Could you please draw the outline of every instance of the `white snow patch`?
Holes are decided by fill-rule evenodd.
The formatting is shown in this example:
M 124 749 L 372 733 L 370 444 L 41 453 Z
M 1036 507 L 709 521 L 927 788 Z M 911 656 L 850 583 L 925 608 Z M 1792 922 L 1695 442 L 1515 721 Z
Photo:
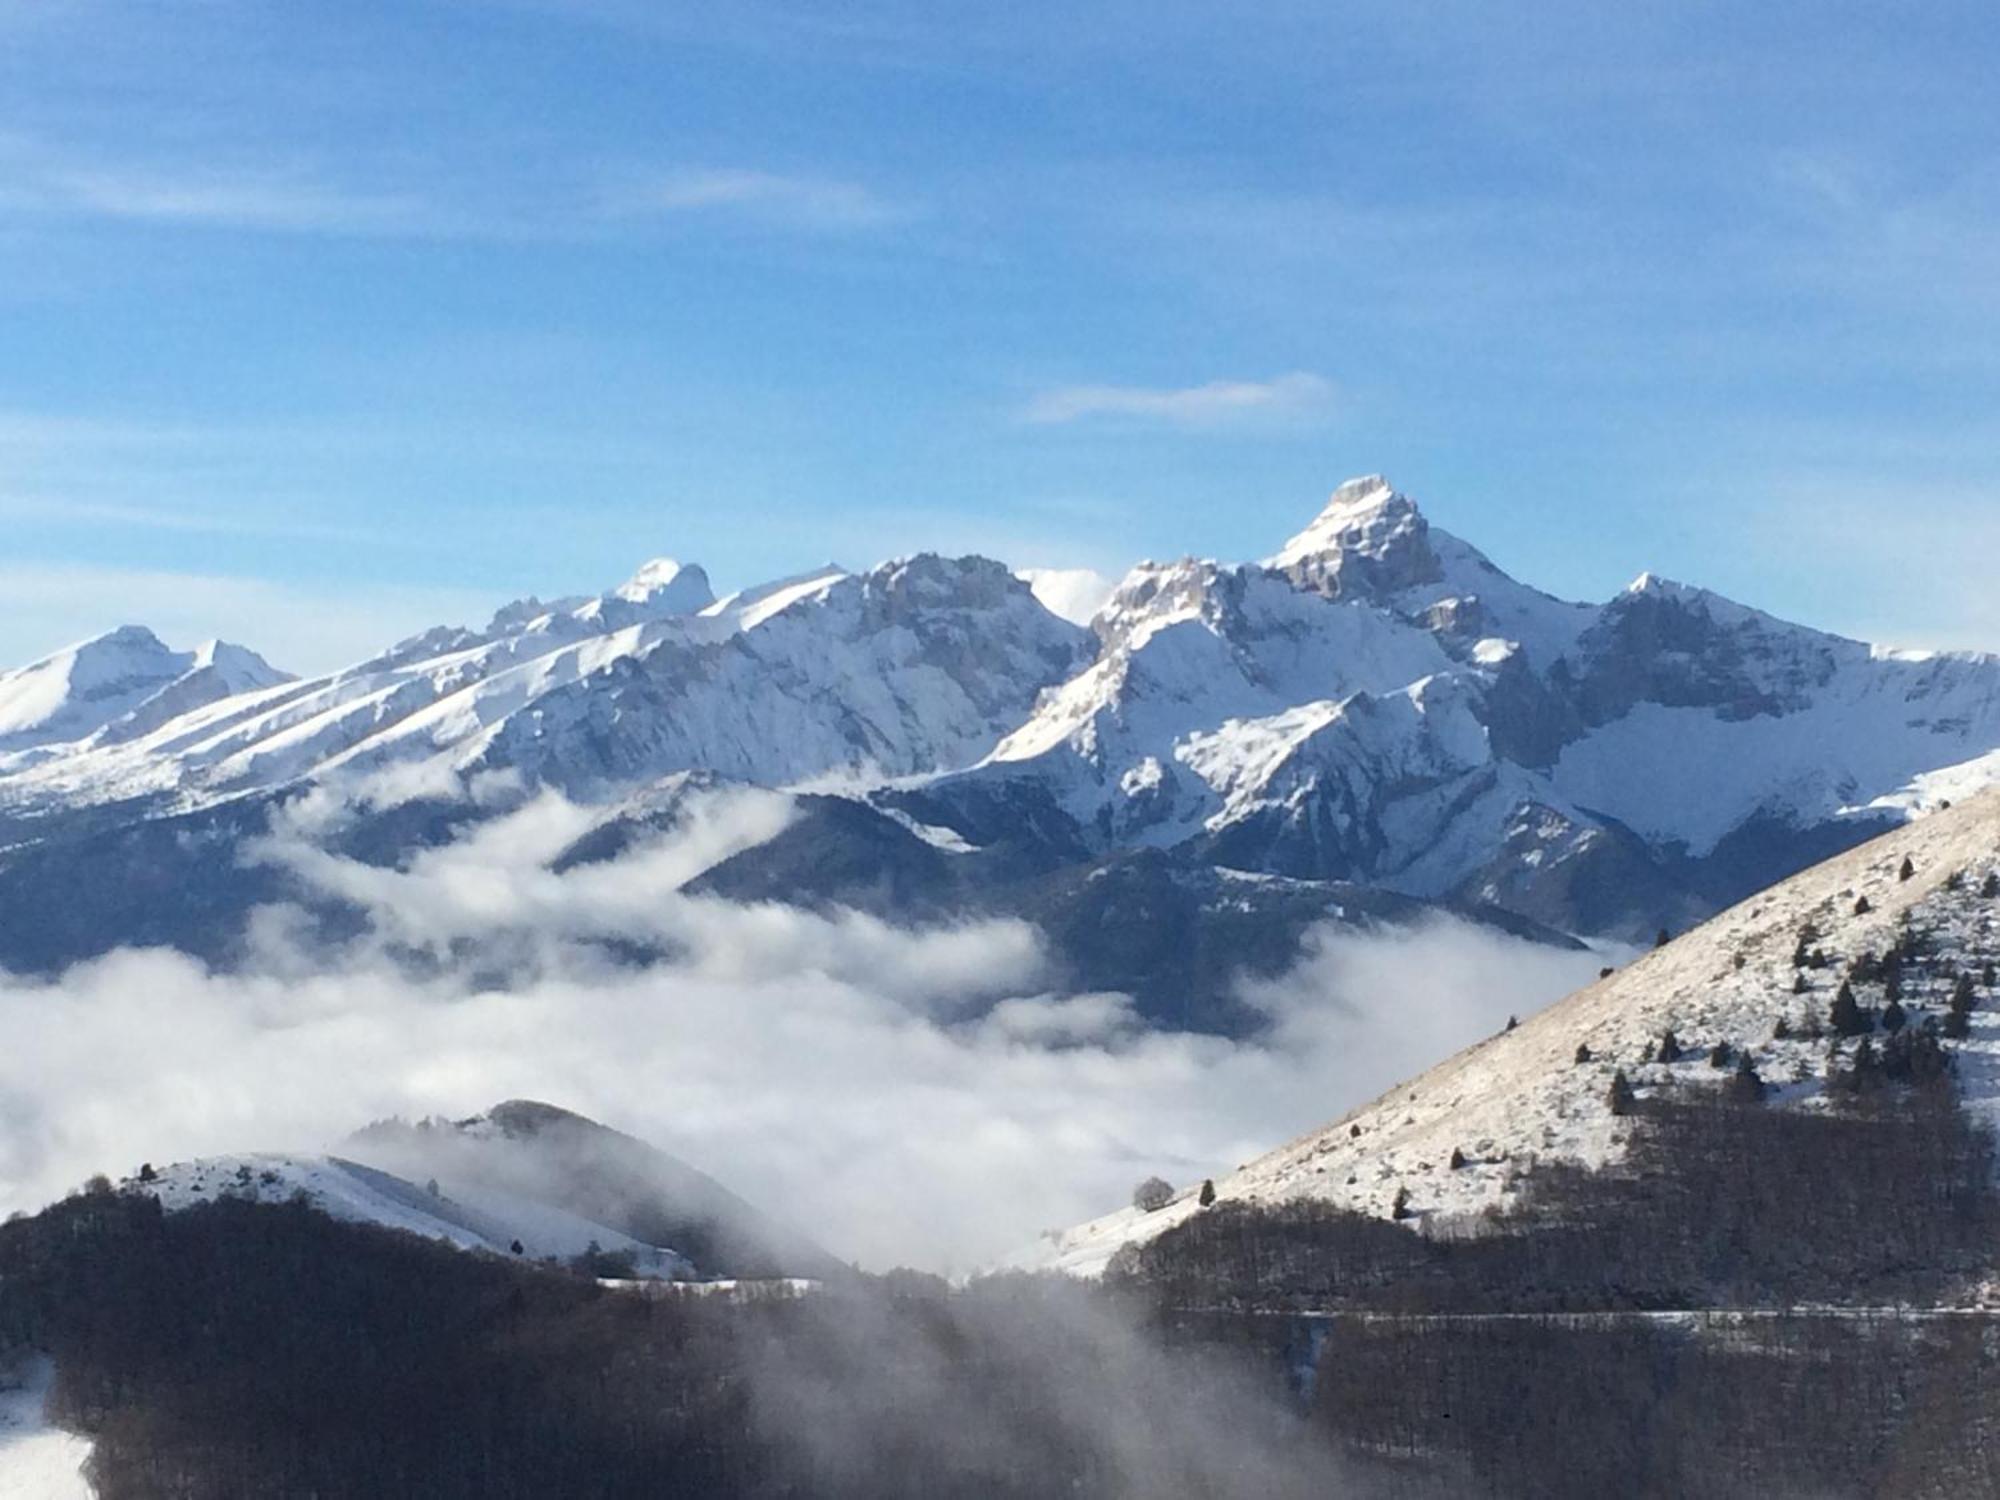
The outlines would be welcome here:
M 55 1370 L 45 1357 L 31 1356 L 0 1365 L 0 1500 L 89 1500 L 94 1492 L 80 1471 L 93 1446 L 87 1438 L 51 1425 L 44 1409 Z

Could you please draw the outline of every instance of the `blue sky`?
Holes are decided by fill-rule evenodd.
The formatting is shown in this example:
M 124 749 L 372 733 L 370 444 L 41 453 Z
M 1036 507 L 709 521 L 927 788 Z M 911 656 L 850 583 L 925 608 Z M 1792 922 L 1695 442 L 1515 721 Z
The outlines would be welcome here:
M 181 640 L 221 632 L 296 668 L 326 668 L 429 622 L 474 618 L 512 595 L 599 590 L 656 553 L 702 561 L 721 585 L 929 547 L 1115 572 L 1142 556 L 1268 553 L 1348 474 L 1381 470 L 1515 574 L 1565 595 L 1600 598 L 1648 568 L 1814 623 L 1900 643 L 2000 646 L 2000 109 L 2000 20 L 1989 3 L 1608 6 L 1592 3 L 1010 4 L 419 0 L 0 0 L 0 590 L 0 661 L 19 661 L 129 618 Z

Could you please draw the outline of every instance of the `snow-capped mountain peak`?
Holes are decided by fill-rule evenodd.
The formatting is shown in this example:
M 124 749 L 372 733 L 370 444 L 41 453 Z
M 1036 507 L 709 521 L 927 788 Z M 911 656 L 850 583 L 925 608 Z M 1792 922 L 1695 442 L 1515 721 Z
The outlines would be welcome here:
M 154 722 L 226 696 L 276 685 L 290 679 L 249 649 L 213 639 L 192 651 L 174 651 L 143 625 L 123 625 L 12 672 L 0 673 L 0 754 L 80 741 L 103 732 L 114 732 L 138 719 Z
M 292 675 L 274 667 L 258 653 L 246 647 L 218 639 L 212 638 L 197 645 L 191 652 L 190 670 L 212 670 L 222 676 L 232 692 L 245 692 L 273 686 L 292 680 Z
M 698 614 L 716 601 L 706 573 L 698 564 L 683 564 L 671 558 L 656 558 L 645 563 L 624 584 L 575 610 L 574 619 L 611 631 L 662 619 Z
M 1336 489 L 1326 506 L 1308 527 L 1294 536 L 1264 565 L 1287 576 L 1294 584 L 1334 599 L 1353 594 L 1375 597 L 1437 581 L 1442 575 L 1439 559 L 1430 542 L 1428 523 L 1413 501 L 1378 474 L 1347 480 Z
M 664 557 L 651 560 L 642 565 L 629 580 L 614 591 L 614 597 L 631 604 L 649 606 L 663 613 L 694 613 L 715 601 L 706 572 L 699 566 Z

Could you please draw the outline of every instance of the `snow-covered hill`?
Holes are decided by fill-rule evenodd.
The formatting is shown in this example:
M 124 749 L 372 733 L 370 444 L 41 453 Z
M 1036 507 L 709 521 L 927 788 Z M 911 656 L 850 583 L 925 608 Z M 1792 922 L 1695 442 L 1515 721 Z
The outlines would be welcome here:
M 405 1182 L 438 1181 L 448 1197 L 491 1210 L 504 1220 L 518 1215 L 508 1204 L 536 1204 L 561 1221 L 609 1230 L 595 1235 L 604 1248 L 633 1244 L 674 1246 L 678 1276 L 703 1278 L 838 1277 L 845 1270 L 833 1256 L 797 1231 L 775 1221 L 696 1168 L 648 1144 L 567 1110 L 532 1100 L 511 1100 L 465 1120 L 381 1121 L 354 1135 L 342 1150 L 367 1162 L 377 1178 L 392 1173 Z
M 1832 1055 L 1824 1024 L 1839 987 L 1860 964 L 1901 951 L 1900 1000 L 1909 1027 L 1944 1021 L 1953 988 L 1969 978 L 1977 1001 L 1966 1038 L 1947 1041 L 1965 1107 L 2000 1125 L 2000 996 L 1989 966 L 2000 962 L 2000 789 L 1990 789 L 1842 854 L 1751 898 L 1676 940 L 1329 1124 L 1214 1180 L 1217 1199 L 1266 1204 L 1308 1198 L 1386 1216 L 1401 1191 L 1418 1223 L 1466 1215 L 1507 1200 L 1538 1161 L 1602 1164 L 1622 1151 L 1629 1126 L 1610 1106 L 1612 1078 L 1622 1070 L 1640 1097 L 1672 1081 L 1720 1085 L 1732 1075 L 1710 1061 L 1717 1043 L 1750 1058 L 1776 1106 L 1823 1108 Z M 1123 1243 L 1151 1239 L 1200 1210 L 1197 1182 L 1156 1212 L 1128 1208 L 1047 1239 L 1023 1254 L 1019 1263 L 1096 1274 Z M 1863 976 L 1852 984 L 1861 1008 L 1885 1006 L 1885 980 Z M 1659 1061 L 1667 1032 L 1678 1040 L 1680 1060 Z
M 478 1183 L 419 1184 L 340 1157 L 260 1153 L 202 1158 L 170 1165 L 150 1176 L 128 1180 L 124 1188 L 152 1195 L 171 1213 L 225 1197 L 260 1203 L 284 1203 L 299 1197 L 334 1218 L 375 1225 L 449 1243 L 466 1250 L 568 1262 L 594 1249 L 616 1256 L 629 1256 L 635 1276 L 673 1279 L 693 1276 L 692 1263 L 671 1249 L 646 1244 L 617 1230 L 534 1198 Z

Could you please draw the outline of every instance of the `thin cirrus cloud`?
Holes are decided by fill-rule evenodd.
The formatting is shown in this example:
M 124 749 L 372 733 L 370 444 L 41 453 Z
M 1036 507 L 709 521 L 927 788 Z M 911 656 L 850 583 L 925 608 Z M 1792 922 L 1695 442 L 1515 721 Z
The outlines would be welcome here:
M 225 230 L 322 235 L 417 235 L 459 238 L 513 238 L 551 234 L 545 208 L 523 201 L 478 201 L 446 190 L 434 193 L 406 185 L 383 191 L 337 182 L 311 162 L 185 161 L 110 161 L 73 154 L 34 139 L 0 134 L 0 211 Z M 890 227 L 918 216 L 913 205 L 846 178 L 739 167 L 675 169 L 630 181 L 609 195 L 593 195 L 582 178 L 551 186 L 555 198 L 574 209 L 565 219 L 569 232 L 587 234 L 642 220 L 672 218 L 795 232 L 846 233 Z
M 733 218 L 769 226 L 824 232 L 858 231 L 889 226 L 913 217 L 910 205 L 889 199 L 866 185 L 845 179 L 742 168 L 701 168 L 679 170 L 656 176 L 625 195 L 622 206 L 629 212 Z
M 311 183 L 264 177 L 205 174 L 183 177 L 119 171 L 69 171 L 43 180 L 56 206 L 121 219 L 291 232 L 378 233 L 412 228 L 420 217 L 418 204 L 397 196 L 353 194 Z
M 404 194 L 353 191 L 296 168 L 209 162 L 176 164 L 109 162 L 79 157 L 28 138 L 0 135 L 0 210 L 213 228 L 296 233 L 390 233 L 416 228 L 426 216 L 421 202 Z
M 1327 415 L 1334 405 L 1335 387 L 1326 378 L 1307 372 L 1294 372 L 1259 381 L 1216 381 L 1189 387 L 1149 387 L 1097 384 L 1065 386 L 1034 395 L 1022 413 L 1025 421 L 1039 425 L 1058 425 L 1097 420 L 1132 421 L 1189 428 L 1213 427 L 1249 422 L 1310 419 Z

